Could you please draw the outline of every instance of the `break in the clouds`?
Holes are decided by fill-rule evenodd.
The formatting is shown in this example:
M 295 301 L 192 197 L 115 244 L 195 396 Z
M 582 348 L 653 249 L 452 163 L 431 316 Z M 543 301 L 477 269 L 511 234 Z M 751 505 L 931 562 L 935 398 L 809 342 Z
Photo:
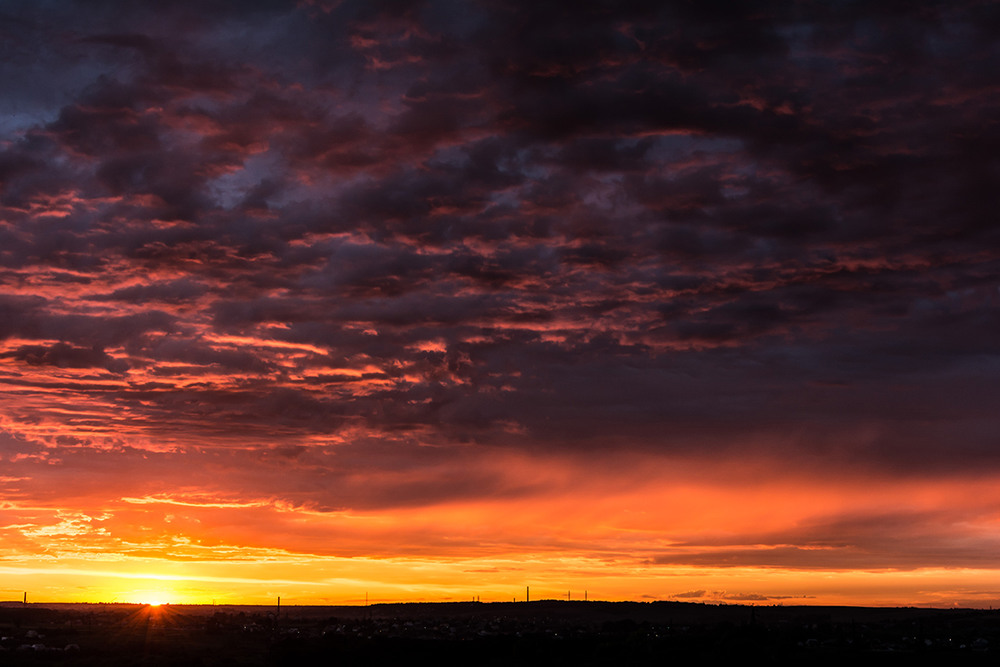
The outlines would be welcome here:
M 469 554 L 562 550 L 661 566 L 881 569 L 985 566 L 995 549 L 996 493 L 972 499 L 953 490 L 963 484 L 989 486 L 1000 471 L 1000 252 L 996 215 L 1000 144 L 1000 12 L 993 3 L 787 2 L 582 2 L 187 2 L 159 3 L 25 1 L 0 8 L 3 54 L 0 64 L 0 421 L 0 494 L 10 512 L 40 507 L 107 511 L 98 551 L 130 553 L 127 515 L 141 507 L 199 507 L 201 529 L 233 511 L 273 512 L 260 522 L 296 537 L 294 552 L 316 555 Z M 579 525 L 547 527 L 548 509 L 502 526 L 487 540 L 455 515 L 403 533 L 387 548 L 381 530 L 327 526 L 323 518 L 346 512 L 411 512 L 486 503 L 521 509 L 601 493 L 623 513 L 670 495 L 659 513 L 674 516 L 686 489 L 747 489 L 763 516 L 783 501 L 749 492 L 798 480 L 804 509 L 768 526 L 704 509 L 697 528 L 682 520 L 581 516 Z M 26 551 L 46 548 L 30 520 L 18 533 Z M 275 546 L 241 528 L 226 536 L 235 545 Z M 296 533 L 290 507 L 321 517 Z M 809 502 L 810 479 L 838 500 Z M 895 491 L 868 500 L 856 480 Z

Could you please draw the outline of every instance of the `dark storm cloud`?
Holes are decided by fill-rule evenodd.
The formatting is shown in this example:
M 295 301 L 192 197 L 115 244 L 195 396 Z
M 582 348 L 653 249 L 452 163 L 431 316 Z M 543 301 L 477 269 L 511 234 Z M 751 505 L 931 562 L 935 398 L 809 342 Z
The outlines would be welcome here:
M 20 347 L 13 351 L 3 355 L 25 362 L 30 365 L 51 365 L 59 367 L 75 368 L 104 367 L 111 371 L 124 372 L 128 367 L 126 363 L 117 362 L 101 349 L 97 347 L 90 348 L 76 347 L 62 343 L 58 343 L 50 347 L 29 345 Z
M 380 3 L 174 3 L 168 8 L 53 2 L 12 4 L 2 20 L 14 48 L 0 156 L 4 282 L 9 291 L 0 300 L 5 365 L 30 387 L 32 370 L 94 370 L 118 381 L 112 391 L 81 378 L 77 398 L 97 406 L 128 406 L 127 428 L 141 435 L 169 430 L 176 442 L 276 438 L 289 445 L 343 434 L 359 425 L 441 446 L 472 443 L 569 453 L 622 446 L 663 454 L 731 451 L 923 474 L 996 465 L 993 431 L 1000 275 L 993 184 L 1000 175 L 993 9 L 973 3 L 735 3 L 723 13 L 699 3 Z M 47 414 L 34 402 L 18 414 Z M 51 84 L 27 73 L 52 70 Z

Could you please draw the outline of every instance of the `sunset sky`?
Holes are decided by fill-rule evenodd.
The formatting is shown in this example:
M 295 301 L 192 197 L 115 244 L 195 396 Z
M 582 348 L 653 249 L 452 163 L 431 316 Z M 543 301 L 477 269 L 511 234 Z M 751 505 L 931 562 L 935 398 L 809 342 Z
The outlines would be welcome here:
M 4 0 L 0 16 L 0 600 L 228 603 L 355 604 L 371 601 L 517 600 L 543 598 L 869 605 L 1000 606 L 1000 4 L 983 1 L 582 2 L 301 0 L 153 2 Z

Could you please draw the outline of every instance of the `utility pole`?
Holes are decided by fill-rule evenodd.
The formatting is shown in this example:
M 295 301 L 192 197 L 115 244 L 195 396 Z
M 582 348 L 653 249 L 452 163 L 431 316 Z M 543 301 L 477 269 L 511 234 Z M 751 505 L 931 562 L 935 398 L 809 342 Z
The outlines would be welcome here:
M 530 586 L 526 586 L 526 602 L 530 602 Z

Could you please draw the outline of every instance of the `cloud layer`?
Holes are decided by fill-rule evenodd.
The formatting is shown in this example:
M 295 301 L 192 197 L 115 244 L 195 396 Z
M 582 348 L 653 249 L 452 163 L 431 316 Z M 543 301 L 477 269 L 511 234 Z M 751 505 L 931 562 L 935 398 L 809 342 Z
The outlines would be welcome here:
M 802 514 L 766 531 L 728 521 L 711 544 L 677 524 L 649 520 L 646 542 L 621 544 L 611 527 L 593 550 L 633 554 L 637 562 L 707 566 L 901 568 L 981 565 L 994 547 L 995 493 L 932 510 L 898 495 L 861 503 L 854 479 L 896 490 L 963 483 L 990 488 L 1000 462 L 996 406 L 1000 400 L 1000 243 L 994 186 L 1000 176 L 998 10 L 988 3 L 734 3 L 724 15 L 695 3 L 608 3 L 317 2 L 171 3 L 169 8 L 114 3 L 8 2 L 0 16 L 5 47 L 0 132 L 0 369 L 3 495 L 8 506 L 125 511 L 125 498 L 206 499 L 316 512 L 394 512 L 499 502 L 518 507 L 586 496 L 575 481 L 601 474 L 608 499 L 636 483 L 654 500 L 663 488 L 724 489 L 751 473 L 760 486 L 826 478 L 853 513 Z M 413 534 L 387 550 L 453 552 Z M 462 521 L 441 521 L 442 541 L 466 529 Z M 532 540 L 544 544 L 545 529 L 513 525 Z M 557 539 L 584 542 L 579 525 Z

